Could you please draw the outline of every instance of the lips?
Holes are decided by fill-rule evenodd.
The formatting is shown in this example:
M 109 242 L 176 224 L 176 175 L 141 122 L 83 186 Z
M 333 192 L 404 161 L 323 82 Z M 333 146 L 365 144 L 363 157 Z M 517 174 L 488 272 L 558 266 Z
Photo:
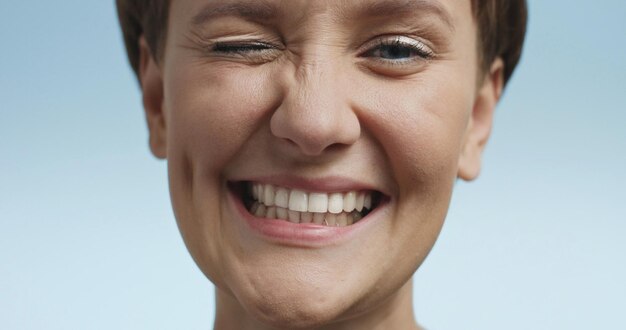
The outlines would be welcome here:
M 236 193 L 249 213 L 255 217 L 261 219 L 286 221 L 295 224 L 308 224 L 333 227 L 342 227 L 349 226 L 360 221 L 379 205 L 383 198 L 382 194 L 376 190 L 348 189 L 341 191 L 324 192 L 320 191 L 308 191 L 304 189 L 281 186 L 273 184 L 250 181 L 241 181 L 234 185 Z

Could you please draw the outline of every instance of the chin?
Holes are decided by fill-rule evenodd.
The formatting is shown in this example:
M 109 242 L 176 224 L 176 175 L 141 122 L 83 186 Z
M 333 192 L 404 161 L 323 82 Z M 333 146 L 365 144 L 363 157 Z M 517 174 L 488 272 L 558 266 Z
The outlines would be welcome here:
M 243 283 L 230 283 L 237 301 L 249 315 L 261 323 L 276 328 L 315 328 L 349 318 L 355 306 L 359 305 L 360 300 L 359 289 L 355 285 L 362 281 L 354 281 L 352 285 L 346 284 L 346 278 L 331 282 L 330 278 L 332 273 L 326 272 L 327 277 L 319 276 L 315 279 L 294 276 L 292 271 L 286 269 L 280 274 L 267 274 L 250 277 Z
M 341 319 L 345 318 L 348 308 L 343 301 L 333 300 L 328 297 L 310 297 L 299 299 L 273 297 L 269 299 L 257 299 L 254 301 L 240 301 L 250 314 L 260 322 L 266 325 L 277 328 L 302 329 L 316 328 L 336 322 Z

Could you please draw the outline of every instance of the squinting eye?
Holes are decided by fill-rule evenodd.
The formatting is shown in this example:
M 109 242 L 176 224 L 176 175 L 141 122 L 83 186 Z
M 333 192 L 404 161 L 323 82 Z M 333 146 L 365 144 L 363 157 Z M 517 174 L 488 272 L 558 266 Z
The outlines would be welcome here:
M 217 53 L 236 54 L 245 54 L 250 53 L 267 51 L 276 48 L 271 45 L 259 42 L 237 43 L 218 43 L 213 44 L 212 51 Z
M 253 64 L 261 64 L 271 62 L 280 56 L 282 47 L 277 46 L 269 43 L 257 41 L 234 41 L 230 42 L 216 42 L 209 47 L 209 54 L 221 58 Z

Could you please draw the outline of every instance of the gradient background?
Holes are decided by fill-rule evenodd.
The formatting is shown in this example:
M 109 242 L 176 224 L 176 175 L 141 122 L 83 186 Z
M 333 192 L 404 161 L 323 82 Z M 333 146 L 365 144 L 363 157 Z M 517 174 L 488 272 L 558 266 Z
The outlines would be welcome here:
M 165 162 L 155 160 L 149 153 L 139 91 L 125 56 L 112 0 L 0 1 L 0 329 L 210 329 L 214 315 L 213 289 L 189 257 L 178 232 L 169 204 Z M 474 184 L 459 183 L 444 230 L 431 255 L 417 273 L 415 287 L 417 320 L 430 329 L 626 329 L 626 219 L 626 142 L 626 2 L 617 0 L 591 1 L 531 0 L 529 33 L 524 58 L 500 106 L 493 137 L 487 151 L 482 176 Z

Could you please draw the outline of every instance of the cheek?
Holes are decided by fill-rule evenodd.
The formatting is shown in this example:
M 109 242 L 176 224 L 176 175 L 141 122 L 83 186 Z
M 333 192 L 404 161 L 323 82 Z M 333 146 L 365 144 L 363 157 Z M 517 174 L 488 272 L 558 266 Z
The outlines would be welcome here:
M 246 142 L 258 128 L 267 112 L 279 98 L 279 91 L 271 83 L 271 75 L 259 68 L 217 64 L 194 64 L 175 63 L 170 66 L 178 68 L 166 80 L 165 91 L 168 136 L 168 158 L 174 157 L 181 151 L 194 158 L 190 160 L 195 164 L 202 164 L 205 170 L 220 170 Z
M 221 241 L 224 236 L 219 221 L 212 221 L 220 218 L 220 200 L 224 195 L 220 172 L 254 134 L 267 112 L 278 99 L 278 94 L 272 86 L 270 76 L 265 72 L 222 67 L 218 65 L 194 65 L 182 61 L 167 64 L 176 69 L 166 73 L 164 82 L 167 137 L 167 150 L 170 191 L 173 207 L 180 230 L 186 244 L 194 259 L 208 278 L 220 286 L 222 267 L 221 256 L 227 244 Z
M 396 182 L 401 184 L 400 195 L 412 194 L 421 189 L 425 191 L 450 186 L 455 177 L 461 142 L 473 104 L 473 94 L 472 75 L 465 77 L 453 68 L 448 72 L 435 72 L 425 73 L 418 81 L 393 83 L 387 82 L 378 84 L 375 88 L 366 89 L 375 92 L 358 98 L 364 101 L 362 119 L 368 122 L 367 126 L 377 138 L 390 161 Z M 448 184 L 444 185 L 442 179 Z
M 401 270 L 403 266 L 409 273 L 424 260 L 434 243 L 446 216 L 456 175 L 462 140 L 473 104 L 474 76 L 471 72 L 464 73 L 456 68 L 426 72 L 416 81 L 399 81 L 395 83 L 386 82 L 378 84 L 375 88 L 358 88 L 371 91 L 359 96 L 362 119 L 385 153 L 398 187 L 394 216 L 397 221 L 392 221 L 390 230 L 398 243 L 387 247 L 391 254 L 405 254 L 407 262 L 394 267 Z

